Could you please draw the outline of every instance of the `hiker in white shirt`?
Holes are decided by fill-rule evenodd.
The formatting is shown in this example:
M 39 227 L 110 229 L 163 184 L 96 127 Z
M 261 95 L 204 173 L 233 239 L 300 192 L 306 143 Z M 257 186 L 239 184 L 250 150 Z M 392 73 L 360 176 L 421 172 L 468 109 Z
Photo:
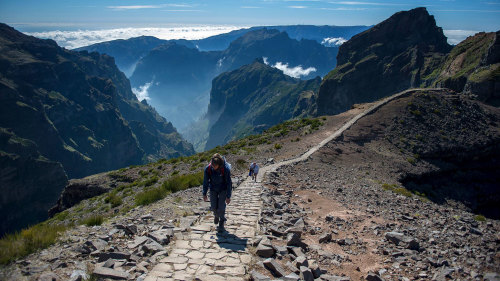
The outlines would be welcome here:
M 252 181 L 253 179 L 256 183 L 257 176 L 259 171 L 259 166 L 255 163 L 257 162 L 253 162 L 250 166 L 249 171 L 250 169 L 249 175 L 252 176 Z

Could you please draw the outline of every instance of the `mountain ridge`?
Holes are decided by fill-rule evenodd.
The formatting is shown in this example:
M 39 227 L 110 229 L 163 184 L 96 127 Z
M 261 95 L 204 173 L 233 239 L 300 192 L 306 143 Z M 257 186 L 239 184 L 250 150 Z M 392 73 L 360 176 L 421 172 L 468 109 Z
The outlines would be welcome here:
M 95 173 L 167 157 L 186 155 L 194 152 L 192 146 L 186 143 L 171 124 L 157 114 L 153 108 L 139 102 L 131 90 L 129 82 L 123 73 L 118 70 L 112 57 L 95 53 L 69 51 L 61 48 L 52 40 L 43 40 L 25 35 L 6 25 L 0 24 L 0 84 L 1 94 L 0 127 L 6 140 L 0 148 L 1 151 L 8 150 L 7 154 L 1 154 L 7 159 L 16 159 L 16 153 L 28 162 L 41 164 L 45 163 L 63 176 L 54 177 L 53 185 L 45 184 L 47 194 L 51 194 L 51 200 L 37 201 L 42 207 L 34 209 L 33 218 L 47 217 L 46 212 L 56 200 L 67 180 L 66 175 L 70 178 L 81 177 Z M 23 165 L 17 166 L 15 161 L 5 160 L 8 165 L 2 167 L 2 188 L 16 188 L 18 195 L 4 190 L 5 197 L 14 196 L 18 199 L 29 195 L 21 187 L 28 185 L 36 185 L 36 180 L 29 182 L 23 182 L 23 176 L 31 178 L 30 173 L 39 175 L 39 172 L 26 170 Z M 23 154 L 23 147 L 13 149 L 12 142 L 24 144 L 35 143 L 28 146 L 37 151 L 30 154 Z M 30 206 L 17 209 L 2 209 L 18 223 L 23 224 L 14 213 Z M 64 168 L 63 172 L 51 162 L 60 162 Z M 46 208 L 44 214 L 40 213 L 42 208 Z M 33 223 L 29 216 L 23 217 Z M 2 228 L 2 234 L 7 228 Z

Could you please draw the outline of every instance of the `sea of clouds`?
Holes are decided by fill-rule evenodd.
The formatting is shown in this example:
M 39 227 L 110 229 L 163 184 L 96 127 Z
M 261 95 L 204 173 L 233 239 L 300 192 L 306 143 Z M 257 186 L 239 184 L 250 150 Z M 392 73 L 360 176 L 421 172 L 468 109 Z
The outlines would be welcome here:
M 119 39 L 128 39 L 133 37 L 146 36 L 153 36 L 158 38 L 167 40 L 172 39 L 178 39 L 197 40 L 243 28 L 235 26 L 185 26 L 187 27 L 137 28 L 121 28 L 113 29 L 91 30 L 62 31 L 30 32 L 25 32 L 26 34 L 40 38 L 49 39 L 56 41 L 58 45 L 69 49 L 73 49 L 97 43 Z
M 172 39 L 181 39 L 194 40 L 206 38 L 212 36 L 221 34 L 247 27 L 237 26 L 210 26 L 164 27 L 128 28 L 103 29 L 99 30 L 86 30 L 64 31 L 57 30 L 53 31 L 35 32 L 25 32 L 26 34 L 45 39 L 52 39 L 57 42 L 60 46 L 70 49 L 86 46 L 97 43 L 119 39 L 127 39 L 140 36 L 153 36 L 158 38 L 167 40 Z M 449 44 L 455 45 L 469 36 L 474 35 L 478 31 L 466 30 L 444 30 L 444 34 L 447 36 Z M 328 37 L 323 40 L 321 44 L 331 47 L 337 47 L 348 41 L 343 37 Z

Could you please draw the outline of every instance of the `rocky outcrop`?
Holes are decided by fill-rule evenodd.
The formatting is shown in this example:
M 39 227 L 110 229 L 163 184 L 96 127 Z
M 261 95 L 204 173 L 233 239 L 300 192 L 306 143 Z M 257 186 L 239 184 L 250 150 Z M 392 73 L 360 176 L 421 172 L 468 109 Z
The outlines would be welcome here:
M 320 82 L 320 78 L 304 81 L 287 76 L 280 71 L 267 65 L 260 59 L 249 65 L 244 66 L 234 71 L 222 74 L 213 80 L 208 116 L 218 116 L 210 130 L 208 140 L 205 148 L 209 149 L 226 143 L 233 139 L 238 138 L 254 133 L 258 133 L 280 122 L 296 117 L 308 115 L 311 109 L 307 107 L 313 103 L 307 101 L 315 98 L 315 94 Z
M 25 35 L 2 23 L 0 27 L 0 92 L 0 128 L 12 135 L 11 139 L 24 139 L 32 143 L 40 155 L 30 156 L 35 159 L 45 159 L 38 164 L 48 163 L 48 171 L 58 167 L 59 162 L 69 178 L 77 178 L 103 171 L 115 169 L 156 159 L 189 154 L 194 152 L 193 148 L 183 140 L 172 125 L 158 115 L 155 110 L 146 104 L 140 103 L 132 92 L 129 81 L 115 66 L 113 58 L 95 53 L 69 51 L 61 48 L 52 40 L 43 40 Z M 23 161 L 9 163 L 9 169 L 14 169 L 19 177 L 31 178 L 32 174 Z M 44 206 L 54 204 L 58 195 L 50 191 L 51 198 L 38 198 L 31 203 L 35 205 L 42 201 Z M 7 152 L 9 148 L 6 141 L 0 148 L 1 153 L 14 153 L 14 158 L 23 156 L 22 151 Z M 18 211 L 12 207 L 7 214 L 1 214 L 7 218 Z M 5 175 L 4 181 L 9 183 L 12 179 Z M 44 213 L 34 217 L 46 217 L 47 208 Z M 55 183 L 54 188 L 60 192 L 60 185 Z M 1 186 L 10 189 L 14 183 Z M 20 188 L 19 193 L 26 193 Z M 11 193 L 5 196 L 15 196 Z
M 354 104 L 372 101 L 412 87 L 419 87 L 424 80 L 442 61 L 451 48 L 448 44 L 441 28 L 437 27 L 433 16 L 429 15 L 425 8 L 417 8 L 409 11 L 399 12 L 370 29 L 355 36 L 341 46 L 337 58 L 337 67 L 324 77 L 318 96 L 318 115 L 335 114 L 345 111 Z
M 428 77 L 431 85 L 449 88 L 457 92 L 465 94 L 473 98 L 498 106 L 500 103 L 500 31 L 487 33 L 482 32 L 468 38 L 453 48 L 442 65 L 433 72 L 434 75 Z

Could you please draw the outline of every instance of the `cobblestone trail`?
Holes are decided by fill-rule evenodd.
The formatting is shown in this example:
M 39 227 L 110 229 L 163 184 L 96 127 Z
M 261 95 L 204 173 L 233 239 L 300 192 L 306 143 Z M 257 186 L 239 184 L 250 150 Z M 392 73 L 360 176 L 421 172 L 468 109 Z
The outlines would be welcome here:
M 326 139 L 299 157 L 264 167 L 260 171 L 257 182 L 252 182 L 249 177 L 237 188 L 233 192 L 232 200 L 226 210 L 226 232 L 217 234 L 212 214 L 203 216 L 195 226 L 191 226 L 191 231 L 176 234 L 177 239 L 171 246 L 170 254 L 159 262 L 148 275 L 144 281 L 183 280 L 245 280 L 251 266 L 253 257 L 250 248 L 258 231 L 258 222 L 262 204 L 260 197 L 263 187 L 261 183 L 267 172 L 274 171 L 280 167 L 303 161 L 327 143 L 339 136 L 358 120 L 390 101 L 409 92 L 405 91 L 374 103 L 374 105 L 356 116 Z
M 173 245 L 170 255 L 161 260 L 148 275 L 145 281 L 176 280 L 229 280 L 244 280 L 252 260 L 252 255 L 249 250 L 252 240 L 258 231 L 258 220 L 262 203 L 260 199 L 262 188 L 260 184 L 252 182 L 248 179 L 233 191 L 232 199 L 226 210 L 226 232 L 217 234 L 213 220 L 213 215 L 204 215 L 196 225 L 191 227 L 191 231 L 176 235 L 177 239 Z

